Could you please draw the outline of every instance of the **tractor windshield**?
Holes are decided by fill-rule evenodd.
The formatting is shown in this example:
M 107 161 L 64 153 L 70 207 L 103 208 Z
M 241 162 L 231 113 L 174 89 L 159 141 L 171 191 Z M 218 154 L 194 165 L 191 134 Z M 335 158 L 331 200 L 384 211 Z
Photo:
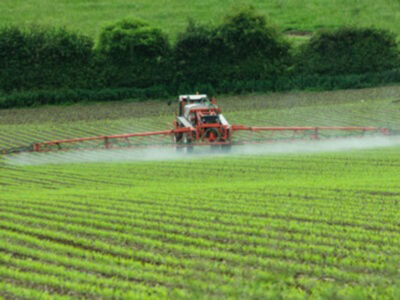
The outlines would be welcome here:
M 202 97 L 204 98 L 196 99 L 189 99 L 188 103 L 191 104 L 206 104 L 210 103 L 210 100 L 206 97 Z

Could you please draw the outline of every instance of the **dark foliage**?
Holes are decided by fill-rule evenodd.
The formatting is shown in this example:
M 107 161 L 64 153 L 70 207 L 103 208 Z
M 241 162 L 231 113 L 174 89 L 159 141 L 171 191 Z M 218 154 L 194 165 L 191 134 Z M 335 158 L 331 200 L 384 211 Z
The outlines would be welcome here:
M 222 40 L 223 50 L 222 52 L 225 59 L 226 66 L 224 79 L 230 80 L 234 79 L 239 80 L 261 80 L 272 79 L 279 75 L 284 75 L 291 60 L 289 53 L 290 46 L 276 30 L 271 25 L 267 24 L 265 17 L 257 14 L 251 9 L 240 11 L 233 15 L 226 17 L 225 21 L 217 29 L 218 37 Z
M 93 44 L 92 40 L 85 36 L 69 32 L 62 28 L 58 29 L 39 27 L 34 27 L 28 30 L 22 29 L 15 27 L 5 27 L 0 30 L 0 88 L 5 91 L 28 89 L 70 87 L 82 87 L 87 86 L 90 79 L 90 70 Z
M 137 20 L 123 20 L 105 27 L 101 33 L 97 47 L 91 39 L 82 35 L 55 28 L 33 27 L 29 29 L 6 27 L 0 29 L 0 108 L 49 104 L 58 104 L 82 101 L 109 101 L 127 98 L 142 99 L 165 97 L 197 92 L 210 94 L 282 91 L 294 89 L 328 90 L 342 88 L 358 88 L 400 82 L 400 63 L 398 45 L 393 35 L 386 30 L 346 28 L 316 34 L 292 56 L 293 49 L 266 20 L 251 9 L 246 9 L 227 17 L 219 26 L 203 26 L 190 21 L 185 31 L 180 34 L 171 50 L 167 36 L 162 31 Z
M 173 50 L 174 57 L 175 79 L 176 85 L 182 89 L 182 86 L 188 85 L 192 86 L 200 83 L 207 82 L 211 84 L 216 84 L 220 79 L 221 66 L 223 68 L 223 54 L 220 49 L 223 48 L 222 41 L 217 38 L 215 29 L 205 26 L 197 25 L 191 20 L 190 20 L 185 32 L 181 33 L 178 37 Z
M 222 81 L 240 80 L 239 81 L 272 79 L 279 75 L 284 74 L 290 61 L 289 46 L 272 27 L 268 26 L 264 17 L 256 14 L 253 10 L 245 10 L 226 18 L 224 22 L 218 27 L 209 27 L 198 25 L 190 21 L 186 31 L 179 36 L 174 48 L 174 55 L 177 68 L 178 82 L 183 82 L 191 84 L 208 83 L 215 85 Z
M 138 20 L 130 19 L 126 19 L 105 27 L 100 35 L 98 50 L 99 55 L 102 59 L 102 73 L 106 79 L 106 86 L 111 87 L 137 87 L 142 88 L 165 83 L 170 82 L 172 73 L 169 67 L 170 53 L 170 48 L 167 36 L 161 30 L 151 27 L 146 23 Z
M 377 72 L 381 72 L 399 67 L 400 65 L 398 46 L 394 35 L 386 30 L 366 28 L 362 29 L 354 28 L 343 28 L 334 31 L 326 32 L 322 32 L 314 36 L 301 50 L 297 60 L 296 69 L 300 72 L 309 74 L 334 75 L 357 74 Z

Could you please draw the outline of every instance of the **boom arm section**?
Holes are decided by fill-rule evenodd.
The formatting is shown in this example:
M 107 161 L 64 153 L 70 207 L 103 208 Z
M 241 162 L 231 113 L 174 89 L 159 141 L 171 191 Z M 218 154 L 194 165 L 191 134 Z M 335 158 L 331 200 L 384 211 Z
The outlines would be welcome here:
M 311 133 L 313 139 L 319 139 L 321 132 L 357 132 L 363 134 L 367 132 L 377 133 L 384 135 L 389 135 L 391 131 L 387 128 L 372 127 L 350 126 L 314 126 L 292 127 L 264 127 L 252 126 L 236 125 L 232 125 L 232 132 L 239 131 L 262 132 L 272 132 L 270 133 L 279 132 L 292 132 L 293 134 L 302 133 Z
M 107 149 L 120 146 L 125 147 L 133 146 L 137 146 L 140 144 L 130 143 L 132 142 L 131 138 L 149 137 L 160 136 L 171 136 L 176 133 L 182 133 L 192 131 L 188 128 L 179 128 L 181 129 L 167 130 L 163 131 L 145 132 L 126 134 L 115 135 L 97 136 L 82 138 L 66 139 L 60 140 L 48 141 L 36 143 L 32 145 L 32 150 L 38 152 L 67 149 L 71 147 L 67 147 L 70 145 L 77 144 L 85 142 L 98 142 L 97 147 L 102 146 Z M 125 144 L 121 146 L 121 142 Z

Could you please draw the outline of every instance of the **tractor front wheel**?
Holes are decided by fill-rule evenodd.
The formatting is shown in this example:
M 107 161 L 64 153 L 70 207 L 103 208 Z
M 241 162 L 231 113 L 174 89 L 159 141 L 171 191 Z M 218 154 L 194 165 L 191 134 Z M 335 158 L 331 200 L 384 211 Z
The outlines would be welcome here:
M 175 133 L 174 138 L 174 140 L 176 144 L 180 144 L 182 142 L 183 138 L 183 134 L 181 133 Z

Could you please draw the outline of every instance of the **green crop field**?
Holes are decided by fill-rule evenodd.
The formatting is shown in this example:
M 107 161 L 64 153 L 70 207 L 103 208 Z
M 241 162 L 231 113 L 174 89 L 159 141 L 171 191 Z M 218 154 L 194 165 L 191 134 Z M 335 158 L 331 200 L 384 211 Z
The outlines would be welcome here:
M 310 1 L 292 0 L 279 0 L 267 1 L 245 0 L 238 1 L 228 0 L 219 1 L 215 0 L 194 1 L 190 2 L 179 0 L 166 1 L 126 0 L 103 1 L 97 0 L 32 0 L 28 1 L 20 0 L 1 0 L 0 5 L 0 24 L 41 24 L 60 25 L 97 37 L 100 29 L 106 23 L 116 21 L 125 17 L 136 17 L 146 20 L 150 23 L 161 28 L 173 37 L 186 27 L 187 19 L 191 18 L 205 24 L 212 24 L 219 23 L 228 12 L 239 7 L 251 5 L 264 14 L 281 30 L 300 35 L 306 34 L 322 28 L 334 28 L 345 25 L 372 26 L 393 30 L 398 36 L 400 32 L 400 2 L 393 0 L 383 0 L 375 1 L 369 0 L 359 1 L 337 0 L 314 0 Z
M 90 158 L 100 152 L 0 156 L 0 298 L 13 299 L 280 299 L 400 299 L 400 146 L 336 152 L 217 156 L 191 158 L 186 155 L 180 159 L 152 161 L 112 161 L 115 152 L 106 155 L 107 161 L 89 163 L 70 163 L 77 156 Z M 317 93 L 310 92 L 222 97 L 219 102 L 229 122 L 254 125 L 374 125 L 400 128 L 399 86 L 385 88 Z M 143 103 L 124 102 L 6 110 L 0 110 L 0 149 L 47 139 L 127 132 L 166 128 L 173 118 L 174 107 L 155 101 Z M 44 163 L 44 157 L 54 158 L 54 163 Z M 43 162 L 36 165 L 23 164 L 30 161 Z

